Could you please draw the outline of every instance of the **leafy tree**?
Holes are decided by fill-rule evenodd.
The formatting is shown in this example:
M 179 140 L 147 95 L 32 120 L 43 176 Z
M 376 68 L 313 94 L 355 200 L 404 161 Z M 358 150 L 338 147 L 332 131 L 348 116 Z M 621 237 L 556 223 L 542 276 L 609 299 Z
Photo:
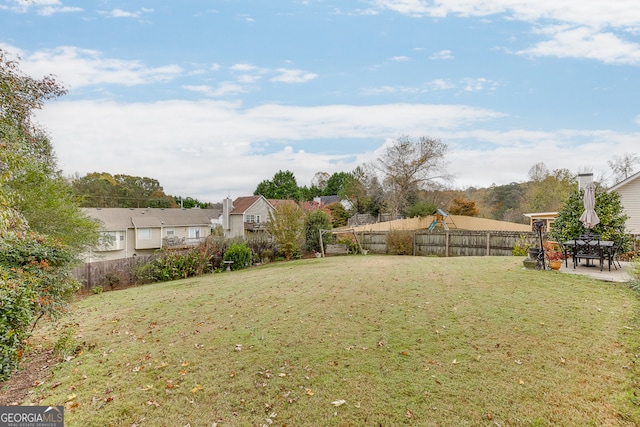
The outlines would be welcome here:
M 254 192 L 254 195 L 262 195 L 268 199 L 291 200 L 299 201 L 300 193 L 295 176 L 292 172 L 279 170 L 274 176 L 272 180 L 265 180 L 260 183 Z
M 140 207 L 172 208 L 177 206 L 175 200 L 164 193 L 161 185 L 156 179 L 145 177 L 132 176 L 123 174 L 112 175 L 105 172 L 94 172 L 82 177 L 76 177 L 72 182 L 72 186 L 76 195 L 81 198 L 81 204 L 85 207 L 135 208 Z M 198 201 L 192 201 L 194 205 Z
M 6 379 L 18 365 L 29 331 L 42 316 L 55 317 L 64 311 L 66 301 L 78 288 L 79 284 L 71 274 L 71 268 L 77 260 L 78 253 L 97 238 L 96 225 L 88 221 L 77 206 L 58 170 L 49 139 L 31 123 L 32 110 L 42 107 L 44 101 L 64 93 L 64 89 L 50 76 L 37 80 L 21 74 L 17 62 L 9 59 L 4 51 L 0 50 L 0 380 Z M 40 210 L 46 212 L 47 218 L 41 217 Z M 73 231 L 74 226 L 82 229 Z
M 521 211 L 526 212 L 549 212 L 559 210 L 562 206 L 564 201 L 575 189 L 577 185 L 577 176 L 566 169 L 557 169 L 552 172 L 546 171 L 546 175 L 538 174 L 533 181 L 528 183 L 523 186 L 525 190 L 522 196 L 521 205 Z
M 334 228 L 346 226 L 348 223 L 349 213 L 340 202 L 335 202 L 325 207 L 331 212 L 331 223 Z
M 491 215 L 494 219 L 501 220 L 513 220 L 513 222 L 524 222 L 523 213 L 520 207 L 525 190 L 524 185 L 513 182 L 509 184 L 498 186 L 492 185 L 486 194 L 485 201 L 492 211 Z
M 450 214 L 454 215 L 458 215 L 469 216 L 473 217 L 477 216 L 479 212 L 475 202 L 468 200 L 460 198 L 455 198 L 452 202 L 448 209 Z
M 431 215 L 437 208 L 435 204 L 431 202 L 423 200 L 419 200 L 409 207 L 406 212 L 407 217 L 411 218 L 418 217 L 423 217 Z
M 593 227 L 592 232 L 601 235 L 602 240 L 607 240 L 618 241 L 622 239 L 626 239 L 625 228 L 625 224 L 628 217 L 624 212 L 620 199 L 619 193 L 603 191 L 597 185 L 595 195 L 596 204 L 594 209 L 600 220 L 600 223 Z M 551 234 L 552 239 L 560 242 L 570 240 L 587 231 L 579 219 L 584 211 L 583 198 L 584 200 L 584 190 L 575 191 L 568 197 L 551 227 Z
M 326 187 L 324 188 L 323 195 L 328 196 L 336 195 L 340 195 L 344 190 L 351 182 L 353 178 L 351 174 L 344 172 L 336 172 L 329 177 L 326 183 Z
M 96 207 L 111 208 L 120 207 L 120 196 L 117 183 L 111 174 L 107 173 L 101 173 L 93 172 L 82 177 L 76 176 L 72 179 L 71 184 L 74 192 L 80 200 L 81 206 L 86 207 Z
M 267 230 L 274 238 L 281 251 L 284 252 L 286 261 L 290 260 L 293 254 L 301 249 L 304 238 L 304 219 L 305 215 L 304 210 L 297 204 L 292 202 L 279 204 L 274 211 L 269 213 L 270 221 L 266 224 Z
M 304 187 L 299 187 L 298 192 L 299 196 L 299 201 L 311 201 L 316 197 L 323 196 L 323 191 L 313 184 L 311 187 L 302 186 Z
M 374 173 L 365 166 L 359 166 L 350 174 L 351 178 L 344 187 L 340 196 L 351 201 L 355 209 L 356 213 L 368 213 L 374 216 L 378 215 L 384 204 L 384 190 L 377 177 Z
M 331 223 L 331 216 L 325 211 L 319 209 L 310 212 L 306 215 L 304 223 L 305 231 L 304 230 L 305 242 L 305 249 L 309 251 L 314 251 L 319 252 L 321 248 L 319 242 L 320 230 L 328 230 L 332 228 Z
M 441 180 L 447 178 L 444 157 L 447 150 L 447 145 L 436 139 L 428 137 L 421 137 L 416 141 L 412 141 L 408 136 L 403 136 L 390 144 L 379 159 L 374 163 L 374 167 L 383 174 L 383 183 L 387 190 L 387 201 L 393 213 L 403 213 L 412 198 L 418 190 L 434 186 Z

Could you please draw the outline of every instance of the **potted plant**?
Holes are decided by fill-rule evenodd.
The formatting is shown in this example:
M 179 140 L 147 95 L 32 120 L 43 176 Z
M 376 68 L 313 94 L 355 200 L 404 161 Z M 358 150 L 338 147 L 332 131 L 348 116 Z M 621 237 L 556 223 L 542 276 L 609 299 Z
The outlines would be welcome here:
M 564 258 L 564 254 L 557 242 L 547 240 L 543 243 L 544 249 L 544 255 L 548 262 L 550 268 L 556 271 L 560 269 L 562 262 Z

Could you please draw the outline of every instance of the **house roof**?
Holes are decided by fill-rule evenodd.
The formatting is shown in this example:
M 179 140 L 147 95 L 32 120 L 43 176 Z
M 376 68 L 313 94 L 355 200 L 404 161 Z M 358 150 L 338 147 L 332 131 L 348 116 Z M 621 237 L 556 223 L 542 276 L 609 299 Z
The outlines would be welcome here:
M 634 174 L 622 181 L 616 184 L 607 191 L 616 191 L 620 188 L 639 178 L 640 178 L 640 172 Z
M 263 196 L 245 196 L 236 198 L 233 202 L 233 208 L 230 214 L 242 214 L 245 212 Z
M 232 215 L 238 215 L 243 214 L 255 204 L 258 200 L 263 199 L 271 208 L 275 208 L 276 205 L 283 201 L 272 199 L 267 199 L 261 195 L 255 196 L 245 196 L 236 198 L 233 202 L 233 208 L 230 213 Z M 289 201 L 284 201 L 285 202 L 291 202 Z
M 171 209 L 155 208 L 85 208 L 82 210 L 91 217 L 100 221 L 103 225 L 103 229 L 112 231 L 140 227 L 157 227 L 196 226 L 211 226 L 211 219 L 217 219 L 221 213 L 221 209 L 185 209 L 175 208 Z
M 558 216 L 558 212 L 541 212 L 539 213 L 525 213 L 523 214 L 524 216 L 529 218 L 538 217 L 556 217 Z

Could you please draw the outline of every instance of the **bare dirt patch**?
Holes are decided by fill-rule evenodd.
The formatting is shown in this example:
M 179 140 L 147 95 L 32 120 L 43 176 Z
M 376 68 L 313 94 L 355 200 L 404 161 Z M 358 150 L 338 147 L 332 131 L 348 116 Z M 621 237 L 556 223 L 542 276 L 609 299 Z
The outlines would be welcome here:
M 10 379 L 4 382 L 0 382 L 0 406 L 10 406 L 22 404 L 27 398 L 29 394 L 29 390 L 37 385 L 48 376 L 51 366 L 56 365 L 56 359 L 51 350 L 40 350 L 29 354 L 27 361 L 22 363 L 20 370 L 14 373 Z

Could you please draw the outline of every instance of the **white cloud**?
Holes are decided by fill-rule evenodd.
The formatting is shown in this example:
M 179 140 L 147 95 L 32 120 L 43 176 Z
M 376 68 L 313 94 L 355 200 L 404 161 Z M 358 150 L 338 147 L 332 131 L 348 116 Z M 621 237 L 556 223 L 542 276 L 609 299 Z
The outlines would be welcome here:
M 437 60 L 447 60 L 454 59 L 454 57 L 451 50 L 442 50 L 440 51 L 435 53 L 430 56 L 430 59 Z
M 83 9 L 79 7 L 62 7 L 52 6 L 49 6 L 38 9 L 37 13 L 42 16 L 51 16 L 58 13 L 68 13 L 81 12 Z
M 485 78 L 464 78 L 464 91 L 470 92 L 483 91 L 491 91 L 495 90 L 498 85 L 497 83 Z
M 451 89 L 455 88 L 455 85 L 449 81 L 448 81 L 444 79 L 435 79 L 428 83 L 428 87 L 433 90 L 444 90 Z
M 292 69 L 280 68 L 275 71 L 280 74 L 270 79 L 274 82 L 289 83 L 302 83 L 307 82 L 314 79 L 318 77 L 317 74 L 297 69 Z
M 395 56 L 391 58 L 392 61 L 396 61 L 401 62 L 409 61 L 410 59 L 409 57 L 405 56 Z
M 183 88 L 190 91 L 200 93 L 208 97 L 215 98 L 221 98 L 227 96 L 235 95 L 248 92 L 245 86 L 232 82 L 222 82 L 216 87 L 211 86 L 207 85 L 184 85 Z
M 169 65 L 153 68 L 148 67 L 139 61 L 128 61 L 103 57 L 101 53 L 97 51 L 68 46 L 48 50 L 44 50 L 29 54 L 22 53 L 21 66 L 25 72 L 36 77 L 54 73 L 65 86 L 76 88 L 92 85 L 105 84 L 116 84 L 131 86 L 171 80 L 182 73 L 182 69 L 176 65 Z
M 194 196 L 211 201 L 220 201 L 230 189 L 235 196 L 251 194 L 259 182 L 272 176 L 285 165 L 293 171 L 301 184 L 306 186 L 317 171 L 349 171 L 372 158 L 372 153 L 385 139 L 397 137 L 399 132 L 411 135 L 437 135 L 501 117 L 499 113 L 470 107 L 453 105 L 399 104 L 365 106 L 335 105 L 304 107 L 271 104 L 243 110 L 239 103 L 204 101 L 197 102 L 177 101 L 126 104 L 111 102 L 81 101 L 59 101 L 49 104 L 37 114 L 37 120 L 51 135 L 61 167 L 66 174 L 102 171 L 157 178 L 169 193 Z M 292 146 L 312 140 L 336 141 L 333 148 L 318 145 L 317 150 L 284 150 L 285 145 Z M 370 141 L 371 151 L 349 152 L 342 141 L 351 139 Z
M 550 56 L 595 59 L 607 63 L 640 64 L 640 44 L 623 40 L 611 32 L 600 32 L 588 27 L 569 28 L 557 27 L 549 27 L 540 31 L 550 35 L 551 39 L 537 44 L 533 47 L 522 50 L 517 53 L 535 56 Z
M 242 63 L 240 64 L 235 64 L 229 68 L 232 70 L 235 71 L 245 72 L 254 71 L 258 71 L 261 69 L 260 68 L 251 64 Z
M 529 55 L 586 58 L 611 63 L 639 64 L 640 45 L 625 38 L 637 33 L 640 23 L 640 2 L 633 0 L 567 0 L 563 1 L 549 0 L 445 0 L 434 2 L 423 0 L 372 0 L 372 4 L 382 10 L 391 10 L 408 16 L 425 17 L 445 17 L 449 15 L 486 17 L 496 15 L 504 19 L 515 20 L 552 28 L 551 25 L 567 25 L 569 29 L 562 31 L 544 31 L 539 33 L 550 38 L 520 51 Z
M 149 13 L 153 12 L 153 9 L 147 8 L 142 8 L 136 11 L 128 11 L 121 9 L 117 8 L 110 11 L 102 12 L 102 14 L 112 18 L 138 18 L 144 13 Z
M 35 8 L 36 13 L 42 16 L 50 16 L 59 13 L 81 12 L 83 9 L 79 7 L 65 6 L 58 0 L 9 0 L 9 6 L 0 7 L 3 10 L 8 10 L 17 13 L 26 13 Z

